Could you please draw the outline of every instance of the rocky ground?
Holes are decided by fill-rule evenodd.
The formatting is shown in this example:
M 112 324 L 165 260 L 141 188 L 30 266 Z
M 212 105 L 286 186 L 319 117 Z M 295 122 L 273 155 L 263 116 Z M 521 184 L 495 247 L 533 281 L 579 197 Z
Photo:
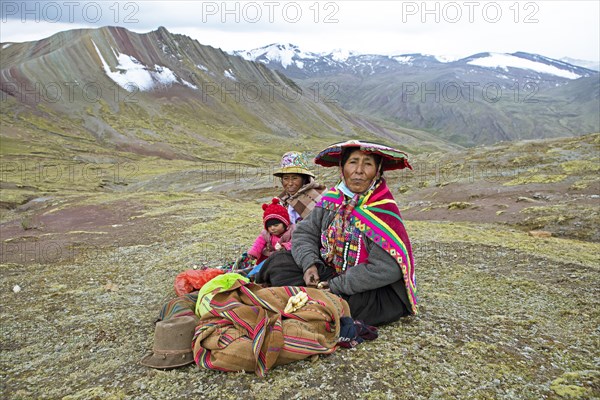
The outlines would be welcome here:
M 502 144 L 494 148 L 476 148 L 460 154 L 432 154 L 415 157 L 413 176 L 394 171 L 387 176 L 401 207 L 415 251 L 421 314 L 381 328 L 379 339 L 314 360 L 274 368 L 263 380 L 250 373 L 219 373 L 190 366 L 170 371 L 159 371 L 143 367 L 137 362 L 152 345 L 153 324 L 162 303 L 174 297 L 173 282 L 176 274 L 196 264 L 217 265 L 232 260 L 253 242 L 261 216 L 260 203 L 277 193 L 276 182 L 258 174 L 208 180 L 199 185 L 191 178 L 198 171 L 171 172 L 148 176 L 127 183 L 101 181 L 96 188 L 81 190 L 37 190 L 3 181 L 5 192 L 1 217 L 1 348 L 0 377 L 3 398 L 93 399 L 252 398 L 471 399 L 600 398 L 600 275 L 598 154 L 600 143 L 598 134 L 583 138 L 540 143 Z M 336 179 L 327 171 L 319 171 L 323 181 Z M 27 195 L 12 195 L 18 189 L 27 191 Z

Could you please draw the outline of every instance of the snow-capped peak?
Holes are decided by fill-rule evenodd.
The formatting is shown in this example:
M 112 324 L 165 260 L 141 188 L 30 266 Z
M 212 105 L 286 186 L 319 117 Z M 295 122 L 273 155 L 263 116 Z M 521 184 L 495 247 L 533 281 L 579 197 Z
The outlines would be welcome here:
M 332 59 L 339 62 L 343 62 L 347 60 L 351 55 L 355 55 L 351 51 L 343 49 L 334 49 L 330 54 Z
M 410 55 L 399 55 L 397 56 L 393 56 L 392 59 L 396 60 L 398 63 L 403 64 L 412 65 L 412 61 L 414 60 L 414 57 Z
M 302 59 L 313 59 L 318 58 L 318 54 L 303 52 L 298 46 L 291 44 L 279 44 L 275 43 L 270 45 L 259 48 L 246 51 L 235 51 L 234 54 L 240 56 L 245 59 L 251 61 L 259 61 L 267 63 L 272 62 L 278 62 L 285 68 L 295 63 L 300 68 L 302 68 L 302 62 L 295 60 Z
M 600 71 L 600 63 L 599 61 L 595 61 L 576 59 L 568 57 L 564 57 L 559 60 L 568 63 L 572 65 L 578 66 L 590 69 L 596 71 Z
M 436 60 L 442 63 L 447 63 L 456 61 L 462 58 L 463 57 L 452 55 L 432 55 Z
M 553 75 L 569 79 L 576 79 L 582 76 L 571 71 L 559 68 L 558 67 L 541 62 L 519 57 L 511 54 L 497 53 L 487 53 L 486 56 L 473 59 L 467 62 L 469 64 L 483 67 L 494 68 L 500 68 L 506 71 L 510 68 L 526 69 L 541 73 Z

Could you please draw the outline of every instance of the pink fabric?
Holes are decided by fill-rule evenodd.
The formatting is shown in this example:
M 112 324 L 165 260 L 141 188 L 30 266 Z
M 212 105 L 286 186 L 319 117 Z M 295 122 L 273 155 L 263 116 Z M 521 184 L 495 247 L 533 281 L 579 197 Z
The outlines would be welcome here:
M 257 237 L 255 241 L 247 253 L 251 256 L 257 259 L 257 260 L 261 258 L 262 254 L 262 251 L 266 245 L 266 241 L 262 234 Z M 261 261 L 257 261 L 257 263 L 259 262 Z
M 279 243 L 287 250 L 291 250 L 292 243 L 291 240 L 291 235 L 296 225 L 292 224 L 281 236 L 270 235 L 266 230 L 263 230 L 257 238 L 247 253 L 251 256 L 257 259 L 257 264 L 263 261 L 275 251 L 275 245 Z M 270 240 L 270 247 L 268 244 L 268 240 Z

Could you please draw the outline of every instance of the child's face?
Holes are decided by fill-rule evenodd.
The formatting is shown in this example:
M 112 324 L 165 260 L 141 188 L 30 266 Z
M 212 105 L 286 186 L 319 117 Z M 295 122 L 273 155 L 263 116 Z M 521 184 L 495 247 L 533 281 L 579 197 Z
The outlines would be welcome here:
M 279 236 L 285 232 L 285 226 L 282 222 L 278 222 L 280 223 L 277 223 L 268 227 L 268 232 L 272 235 Z

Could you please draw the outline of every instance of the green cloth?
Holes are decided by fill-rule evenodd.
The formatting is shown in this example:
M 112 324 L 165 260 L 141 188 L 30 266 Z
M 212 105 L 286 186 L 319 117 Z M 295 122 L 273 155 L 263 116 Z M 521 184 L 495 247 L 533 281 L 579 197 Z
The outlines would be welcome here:
M 214 295 L 222 291 L 228 291 L 239 279 L 249 284 L 250 280 L 242 275 L 237 273 L 225 273 L 212 279 L 202 286 L 198 294 L 198 298 L 196 303 L 195 314 L 199 317 L 201 317 L 212 309 L 210 303 Z

